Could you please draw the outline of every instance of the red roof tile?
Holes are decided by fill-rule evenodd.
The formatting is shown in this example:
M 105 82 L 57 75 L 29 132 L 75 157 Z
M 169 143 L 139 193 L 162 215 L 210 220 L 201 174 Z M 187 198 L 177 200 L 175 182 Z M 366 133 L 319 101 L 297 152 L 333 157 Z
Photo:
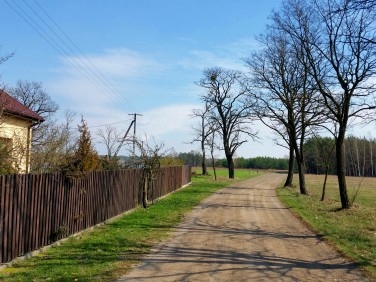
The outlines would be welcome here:
M 35 121 L 42 122 L 44 121 L 44 118 L 39 115 L 21 103 L 4 91 L 0 89 L 0 110 L 3 109 L 5 113 L 6 113 L 19 116 L 28 119 Z

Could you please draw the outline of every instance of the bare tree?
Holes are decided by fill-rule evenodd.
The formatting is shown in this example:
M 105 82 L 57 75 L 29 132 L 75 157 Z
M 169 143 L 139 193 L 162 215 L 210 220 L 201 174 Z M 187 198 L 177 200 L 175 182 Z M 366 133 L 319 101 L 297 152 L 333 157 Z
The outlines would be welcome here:
M 308 149 L 306 154 L 311 154 L 311 158 L 315 158 L 317 163 L 317 167 L 324 168 L 324 180 L 322 188 L 321 201 L 325 201 L 326 191 L 326 186 L 331 162 L 335 147 L 335 144 L 332 138 L 326 137 L 320 137 L 313 129 L 312 131 L 313 137 L 309 140 L 307 142 L 315 145 L 315 150 L 317 153 L 313 155 L 312 148 Z
M 376 6 L 376 0 L 350 0 L 352 1 L 348 1 L 348 6 L 343 7 L 343 9 L 363 10 L 365 10 L 369 12 Z
M 202 160 L 201 164 L 202 170 L 202 175 L 207 175 L 206 158 L 206 154 L 205 145 L 207 140 L 211 133 L 210 128 L 210 123 L 208 120 L 208 116 L 210 112 L 209 104 L 205 103 L 205 106 L 203 110 L 199 109 L 193 109 L 192 112 L 192 116 L 200 119 L 200 123 L 199 127 L 195 127 L 194 130 L 195 137 L 191 143 L 199 142 L 202 154 Z
M 142 167 L 143 171 L 142 191 L 142 195 L 143 207 L 146 208 L 150 205 L 150 199 L 153 200 L 154 196 L 153 194 L 154 190 L 154 183 L 160 172 L 161 162 L 161 158 L 166 154 L 166 150 L 164 150 L 164 143 L 157 144 L 153 138 L 154 144 L 149 142 L 146 137 L 144 141 L 135 139 L 135 144 L 140 154 L 135 156 L 136 162 L 138 165 Z
M 15 87 L 8 89 L 8 92 L 21 103 L 26 106 L 33 111 L 41 116 L 46 119 L 55 113 L 59 108 L 59 107 L 51 98 L 43 88 L 43 86 L 41 82 L 21 80 L 17 81 L 17 82 Z
M 68 160 L 71 159 L 74 153 L 77 142 L 77 138 L 75 131 L 72 127 L 74 120 L 75 114 L 69 111 L 65 112 L 65 121 L 60 124 L 53 124 L 45 129 L 43 140 L 45 141 L 38 146 L 33 148 L 31 162 L 31 171 L 35 173 L 48 172 L 54 172 L 59 171 L 68 164 Z
M 216 142 L 216 139 L 218 128 L 216 128 L 214 124 L 210 124 L 210 127 L 208 131 L 208 135 L 205 141 L 205 147 L 206 145 L 209 149 L 211 160 L 212 167 L 215 181 L 217 180 L 217 175 L 215 165 L 215 150 L 219 147 Z
M 351 204 L 348 197 L 345 173 L 344 142 L 349 122 L 357 118 L 363 118 L 366 112 L 375 108 L 375 88 L 372 80 L 376 73 L 376 55 L 375 48 L 376 38 L 374 17 L 376 5 L 364 5 L 360 8 L 352 8 L 353 1 L 343 0 L 315 0 L 310 2 L 293 0 L 285 1 L 282 11 L 273 16 L 280 23 L 279 27 L 289 33 L 291 40 L 300 44 L 307 56 L 311 73 L 317 83 L 320 94 L 328 111 L 327 118 L 333 122 L 338 130 L 335 134 L 336 152 L 336 161 L 340 195 L 342 208 L 350 208 Z
M 257 133 L 252 131 L 250 126 L 255 117 L 252 110 L 254 106 L 248 98 L 247 92 L 247 88 L 244 84 L 243 76 L 239 71 L 223 69 L 218 67 L 204 69 L 203 78 L 197 83 L 207 91 L 201 97 L 204 103 L 208 104 L 211 110 L 208 118 L 215 126 L 219 128 L 218 133 L 222 140 L 223 148 L 228 164 L 229 178 L 234 178 L 234 165 L 233 156 L 238 148 L 248 140 L 243 137 L 245 135 L 253 139 L 257 137 Z
M 119 144 L 121 141 L 121 133 L 114 127 L 110 125 L 108 125 L 103 129 L 101 128 L 97 130 L 97 135 L 99 138 L 99 143 L 105 145 L 106 149 L 106 160 L 109 161 L 115 161 L 116 163 L 117 156 L 115 155 Z
M 74 135 L 71 127 L 75 114 L 69 111 L 65 113 L 65 122 L 57 125 L 57 121 L 53 118 L 54 114 L 58 111 L 59 107 L 55 101 L 54 102 L 43 87 L 42 83 L 33 81 L 19 80 L 14 87 L 8 89 L 9 93 L 21 103 L 29 108 L 36 113 L 43 117 L 46 120 L 41 124 L 36 124 L 33 128 L 31 152 L 31 172 L 53 172 L 58 171 L 67 165 L 67 160 L 72 156 L 77 139 Z
M 44 123 L 37 124 L 33 127 L 32 144 L 33 149 L 39 146 L 44 146 L 46 143 L 45 136 L 46 138 L 46 132 L 50 130 L 51 126 L 53 128 L 56 121 L 51 117 L 58 111 L 59 107 L 56 102 L 54 102 L 45 90 L 41 82 L 29 81 L 23 80 L 19 80 L 16 84 L 16 86 L 8 89 L 9 94 L 19 101 L 22 104 L 26 106 L 33 111 L 45 119 Z
M 264 48 L 258 52 L 254 53 L 246 62 L 251 71 L 253 85 L 258 89 L 256 93 L 258 104 L 257 113 L 263 123 L 279 135 L 285 143 L 290 152 L 290 170 L 285 185 L 291 187 L 292 173 L 292 158 L 295 156 L 299 174 L 299 184 L 301 194 L 307 194 L 305 181 L 304 143 L 307 133 L 307 128 L 317 123 L 321 120 L 320 108 L 314 82 L 305 63 L 306 59 L 299 45 L 295 45 L 290 42 L 286 33 L 271 26 L 260 40 Z
M 9 59 L 14 56 L 14 52 L 9 53 L 5 54 L 4 54 L 0 56 L 0 65 L 5 62 Z M 1 49 L 1 45 L 0 47 Z

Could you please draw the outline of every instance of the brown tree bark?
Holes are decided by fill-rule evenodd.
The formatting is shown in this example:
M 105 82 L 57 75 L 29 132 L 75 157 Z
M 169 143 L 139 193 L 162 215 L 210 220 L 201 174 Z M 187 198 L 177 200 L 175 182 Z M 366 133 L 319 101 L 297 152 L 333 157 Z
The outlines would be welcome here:
M 293 176 L 294 156 L 294 149 L 291 145 L 289 151 L 289 163 L 288 174 L 285 182 L 284 187 L 292 187 Z
M 345 132 L 344 130 L 340 128 L 339 133 L 336 139 L 336 156 L 337 174 L 339 186 L 339 190 L 341 202 L 342 209 L 346 209 L 351 207 L 351 204 L 348 197 L 346 179 L 345 168 L 343 147 L 344 147 Z

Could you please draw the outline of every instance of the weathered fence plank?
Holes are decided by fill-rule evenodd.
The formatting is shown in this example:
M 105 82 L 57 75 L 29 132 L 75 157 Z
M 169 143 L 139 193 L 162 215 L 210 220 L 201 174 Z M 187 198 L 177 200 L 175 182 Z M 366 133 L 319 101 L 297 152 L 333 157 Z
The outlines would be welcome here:
M 62 238 L 102 222 L 126 211 L 134 208 L 141 203 L 142 169 L 126 169 L 128 170 L 104 171 L 96 171 L 89 173 L 84 179 L 66 179 L 63 173 L 15 175 L 0 176 L 0 263 L 7 262 L 17 257 L 42 247 Z M 190 167 L 184 166 L 182 167 L 163 167 L 158 177 L 155 181 L 154 188 L 153 200 L 172 192 L 190 182 Z

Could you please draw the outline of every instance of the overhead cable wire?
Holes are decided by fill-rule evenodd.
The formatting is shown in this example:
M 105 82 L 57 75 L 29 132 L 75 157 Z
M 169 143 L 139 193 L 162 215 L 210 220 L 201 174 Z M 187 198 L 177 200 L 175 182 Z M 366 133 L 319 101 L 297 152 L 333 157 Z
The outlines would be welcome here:
M 60 32 L 69 42 L 71 46 L 73 46 L 76 51 L 74 51 L 58 33 L 50 27 L 50 25 L 44 21 L 40 15 L 35 11 L 27 1 L 23 0 L 30 8 L 49 28 L 74 55 L 77 51 L 81 56 L 76 56 L 86 67 L 90 69 L 95 76 L 110 90 L 115 97 L 119 99 L 122 103 L 126 103 L 133 108 L 132 103 L 122 95 L 120 95 L 118 90 L 110 80 L 106 77 L 73 41 L 53 19 L 46 11 L 38 2 L 37 0 L 33 0 L 33 1 L 43 13 L 53 24 Z
M 105 88 L 96 81 L 89 72 L 69 56 L 69 55 L 56 41 L 21 7 L 13 0 L 11 0 L 17 8 L 11 5 L 8 0 L 4 0 L 23 20 L 43 38 L 49 45 L 65 58 L 67 59 L 67 61 L 83 74 L 86 78 L 92 82 L 102 92 L 106 92 Z M 21 14 L 19 10 L 23 12 Z M 121 101 L 116 101 L 119 102 Z
M 128 122 L 132 120 L 133 119 L 127 119 L 129 120 L 125 120 L 116 122 L 110 123 L 99 125 L 89 126 L 89 128 L 94 128 L 106 126 L 116 124 Z
M 105 83 L 98 73 L 93 70 L 81 57 L 76 55 L 72 48 L 51 28 L 49 24 L 44 21 L 39 15 L 29 4 L 24 1 L 29 7 L 32 11 L 47 28 L 54 34 L 56 38 L 64 44 L 76 58 L 79 58 L 86 67 L 84 67 L 75 60 L 71 58 L 70 54 L 39 24 L 36 20 L 19 5 L 13 0 L 4 0 L 7 5 L 13 10 L 35 31 L 54 49 L 66 59 L 72 66 L 78 70 L 102 92 L 107 94 L 109 89 L 111 93 L 110 98 L 117 103 L 125 105 L 130 106 L 130 102 L 126 101 L 123 96 L 117 94 L 108 84 L 109 80 L 107 78 Z M 93 66 L 94 64 L 84 56 Z M 90 71 L 90 72 L 86 69 L 87 67 Z M 104 77 L 103 73 L 100 75 Z M 9 2 L 12 1 L 13 5 Z M 100 81 L 101 83 L 97 82 Z
M 109 88 L 113 88 L 110 90 L 116 94 L 114 95 L 119 95 L 119 91 L 118 90 L 113 83 L 109 80 L 104 75 L 92 62 L 84 53 L 74 42 L 64 31 L 56 22 L 46 11 L 38 2 L 37 0 L 33 0 L 33 1 L 44 14 L 54 25 L 61 33 L 70 43 L 78 52 L 90 65 L 94 70 L 93 72 L 97 74 L 104 82 Z M 126 102 L 132 105 L 132 103 L 127 99 L 124 96 L 120 95 L 121 98 L 125 100 L 125 102 Z

